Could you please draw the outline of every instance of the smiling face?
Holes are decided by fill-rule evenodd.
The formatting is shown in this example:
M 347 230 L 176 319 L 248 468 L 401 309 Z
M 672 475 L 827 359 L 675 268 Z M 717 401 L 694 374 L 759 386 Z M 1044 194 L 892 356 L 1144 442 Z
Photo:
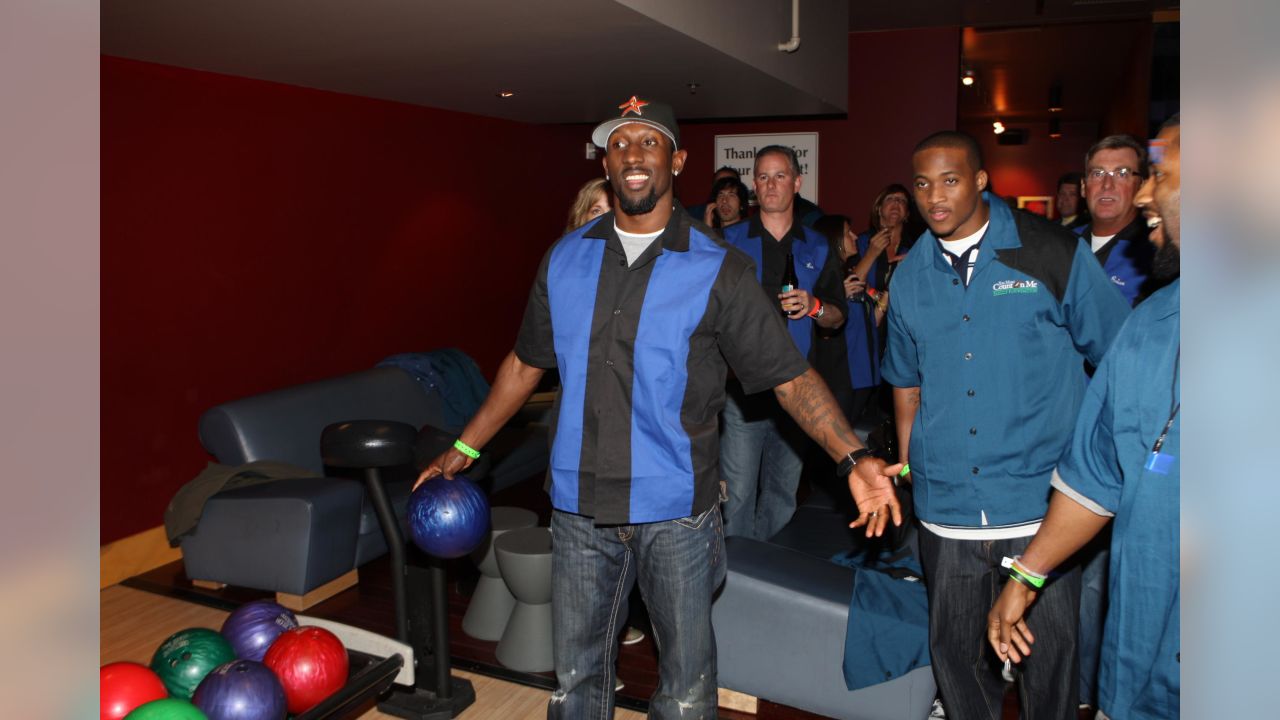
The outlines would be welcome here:
M 1153 228 L 1150 238 L 1162 254 L 1166 251 L 1166 246 L 1170 245 L 1176 249 L 1180 249 L 1180 126 L 1174 126 L 1161 131 L 1157 138 L 1162 150 L 1158 161 L 1152 163 L 1150 176 L 1137 193 L 1135 201 L 1143 210 L 1148 226 Z
M 986 171 L 974 168 L 964 148 L 943 146 L 924 149 L 913 155 L 913 190 L 917 206 L 922 213 L 935 236 L 941 239 L 960 239 L 976 233 L 987 221 L 989 211 L 980 194 L 986 187 L 988 179 Z
M 631 122 L 619 126 L 609 135 L 603 165 L 613 188 L 619 208 L 624 214 L 632 216 L 648 214 L 661 205 L 669 208 L 672 198 L 673 176 L 682 170 L 686 159 L 686 150 L 672 151 L 672 141 L 659 130 L 649 125 Z
M 756 195 L 761 213 L 770 214 L 790 213 L 795 194 L 799 192 L 801 185 L 801 177 L 792 167 L 787 157 L 780 153 L 772 152 L 756 158 L 753 177 Z

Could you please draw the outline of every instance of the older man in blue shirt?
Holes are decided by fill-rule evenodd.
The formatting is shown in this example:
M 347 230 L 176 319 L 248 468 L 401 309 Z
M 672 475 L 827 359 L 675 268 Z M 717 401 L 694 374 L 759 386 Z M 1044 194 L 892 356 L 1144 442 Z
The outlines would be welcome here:
M 1021 557 L 1011 565 L 1010 579 L 988 617 L 988 639 L 1000 657 L 1021 663 L 1032 651 L 1034 625 L 1042 638 L 1051 631 L 1038 625 L 1030 606 L 1052 580 L 1052 571 L 1114 519 L 1109 589 L 1111 600 L 1104 633 L 1099 680 L 1099 717 L 1150 720 L 1180 716 L 1180 610 L 1179 493 L 1180 489 L 1179 284 L 1176 280 L 1139 306 L 1121 331 L 1094 376 L 1080 414 L 1069 453 L 1055 473 L 1052 503 L 1040 530 Z M 1153 171 L 1136 197 L 1155 230 L 1151 237 L 1158 247 L 1153 273 L 1176 276 L 1180 243 L 1180 126 L 1176 114 L 1162 129 L 1153 145 Z

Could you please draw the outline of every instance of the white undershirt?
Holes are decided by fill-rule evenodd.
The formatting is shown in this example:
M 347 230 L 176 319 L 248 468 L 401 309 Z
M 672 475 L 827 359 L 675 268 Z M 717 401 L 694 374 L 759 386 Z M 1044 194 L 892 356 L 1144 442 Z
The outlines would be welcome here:
M 981 240 L 991 221 L 987 221 L 977 232 L 963 238 L 948 240 L 939 240 L 944 250 L 960 258 L 964 253 Z M 970 257 L 970 263 L 965 280 L 967 284 L 972 274 L 973 269 L 976 265 L 977 256 L 981 252 L 981 248 Z
M 626 254 L 629 266 L 639 257 L 663 231 L 662 229 L 655 232 L 643 234 L 633 234 L 620 230 L 615 222 L 614 228 Z
M 1091 234 L 1091 249 L 1094 254 L 1114 238 L 1117 233 L 1105 236 L 1100 236 L 1095 234 Z

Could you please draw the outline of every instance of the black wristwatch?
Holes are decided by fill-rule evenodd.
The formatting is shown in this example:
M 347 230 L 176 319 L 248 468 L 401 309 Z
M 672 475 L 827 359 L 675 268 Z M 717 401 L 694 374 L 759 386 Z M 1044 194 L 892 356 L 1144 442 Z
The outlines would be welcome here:
M 843 459 L 839 463 L 836 470 L 837 478 L 847 478 L 859 461 L 868 456 L 873 455 L 873 451 L 869 448 L 864 447 L 850 453 Z

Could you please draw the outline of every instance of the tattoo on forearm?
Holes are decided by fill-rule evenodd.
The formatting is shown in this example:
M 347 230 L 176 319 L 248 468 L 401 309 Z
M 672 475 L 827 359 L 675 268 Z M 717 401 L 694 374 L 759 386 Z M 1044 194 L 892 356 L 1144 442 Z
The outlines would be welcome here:
M 861 446 L 826 385 L 817 378 L 812 369 L 790 382 L 777 388 L 778 401 L 804 431 L 834 457 L 841 453 L 841 448 Z

